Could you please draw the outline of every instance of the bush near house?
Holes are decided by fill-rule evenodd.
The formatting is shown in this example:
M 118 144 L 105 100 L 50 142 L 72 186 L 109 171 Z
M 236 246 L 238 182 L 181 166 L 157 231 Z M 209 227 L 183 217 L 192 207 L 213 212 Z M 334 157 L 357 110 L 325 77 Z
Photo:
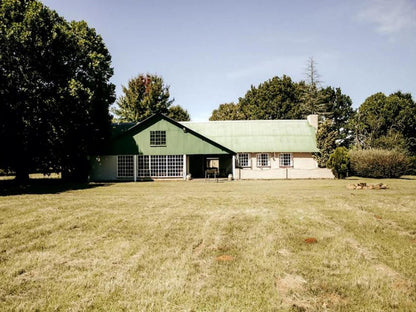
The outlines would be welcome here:
M 409 166 L 409 159 L 403 152 L 391 150 L 377 149 L 370 149 L 368 150 L 353 150 L 349 152 L 352 173 L 362 177 L 385 178 L 397 178 L 407 173 Z
M 330 156 L 327 163 L 327 167 L 333 170 L 332 171 L 332 172 L 336 178 L 340 179 L 344 179 L 347 175 L 349 171 L 350 163 L 349 155 L 348 154 L 348 150 L 344 147 L 337 147 L 333 153 Z

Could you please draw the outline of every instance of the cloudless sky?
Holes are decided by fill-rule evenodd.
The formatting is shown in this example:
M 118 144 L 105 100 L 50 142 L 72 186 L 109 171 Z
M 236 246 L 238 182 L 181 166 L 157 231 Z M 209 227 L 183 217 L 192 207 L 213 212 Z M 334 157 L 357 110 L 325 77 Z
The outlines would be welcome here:
M 243 97 L 249 88 L 275 76 L 289 75 L 294 81 L 304 80 L 308 57 L 314 57 L 323 86 L 341 87 L 343 93 L 351 97 L 354 107 L 358 107 L 369 96 L 377 92 L 383 92 L 387 95 L 398 90 L 411 93 L 416 101 L 416 0 L 351 0 L 345 1 L 323 0 L 249 0 L 69 0 L 43 0 L 42 2 L 68 20 L 84 20 L 102 36 L 111 54 L 114 73 L 112 81 L 116 86 L 117 97 L 122 94 L 121 85 L 127 85 L 128 80 L 142 73 L 159 74 L 170 87 L 171 96 L 175 98 L 174 104 L 187 109 L 194 121 L 208 120 L 213 110 L 225 102 L 237 102 L 239 97 Z

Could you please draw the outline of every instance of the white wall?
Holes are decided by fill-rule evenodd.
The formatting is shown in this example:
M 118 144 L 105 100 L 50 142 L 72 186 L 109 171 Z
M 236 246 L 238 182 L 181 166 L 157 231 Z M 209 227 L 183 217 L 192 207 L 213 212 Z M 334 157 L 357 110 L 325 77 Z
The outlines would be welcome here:
M 293 161 L 293 168 L 280 168 L 279 157 L 279 153 L 269 153 L 269 167 L 257 167 L 257 160 L 256 158 L 258 153 L 249 153 L 250 157 L 250 167 L 246 168 L 236 169 L 235 179 L 313 179 L 333 179 L 334 177 L 331 171 L 325 168 L 318 168 L 317 163 L 313 158 L 311 153 L 292 153 Z
M 259 170 L 253 170 L 245 168 L 243 169 L 236 169 L 236 174 L 235 179 L 299 179 L 333 179 L 334 177 L 330 169 L 322 168 L 309 169 L 281 168 L 271 168 Z

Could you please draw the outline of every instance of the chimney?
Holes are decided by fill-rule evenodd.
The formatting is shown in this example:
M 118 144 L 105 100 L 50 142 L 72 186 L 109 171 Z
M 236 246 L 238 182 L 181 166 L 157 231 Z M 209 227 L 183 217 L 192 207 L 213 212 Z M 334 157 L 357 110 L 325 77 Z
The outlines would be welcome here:
M 310 125 L 315 128 L 315 131 L 317 131 L 318 127 L 318 115 L 314 114 L 315 115 L 309 115 L 307 116 L 307 120 Z

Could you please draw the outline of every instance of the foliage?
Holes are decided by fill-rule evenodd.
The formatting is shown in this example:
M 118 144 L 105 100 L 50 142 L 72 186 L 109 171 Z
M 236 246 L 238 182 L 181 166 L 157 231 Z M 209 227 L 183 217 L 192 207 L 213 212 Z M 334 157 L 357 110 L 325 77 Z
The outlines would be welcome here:
M 325 113 L 321 115 L 321 119 L 316 136 L 317 146 L 319 148 L 320 152 L 314 155 L 320 167 L 324 167 L 329 159 L 329 155 L 334 151 L 337 146 L 342 146 L 349 147 L 353 139 L 353 135 L 349 123 L 350 118 L 355 115 L 352 106 L 352 102 L 349 96 L 342 94 L 341 89 L 337 88 L 328 87 L 320 90 L 321 97 L 325 107 Z
M 96 152 L 109 134 L 110 126 L 109 106 L 114 100 L 114 86 L 108 81 L 114 72 L 110 66 L 111 58 L 100 36 L 84 22 L 67 22 L 55 12 L 35 0 L 25 0 L 19 1 L 5 0 L 0 3 L 0 137 L 8 153 L 1 153 L 0 158 L 1 167 L 16 171 L 17 179 L 27 180 L 29 171 L 39 170 L 44 173 L 62 171 L 64 177 L 86 178 L 87 156 Z
M 161 113 L 167 115 L 171 114 L 173 117 L 177 112 L 181 118 L 185 117 L 183 112 L 179 113 L 179 109 L 175 108 L 170 113 L 169 108 L 175 100 L 170 98 L 169 86 L 165 85 L 162 77 L 156 75 L 144 74 L 139 74 L 138 76 L 129 80 L 127 88 L 124 85 L 122 89 L 124 94 L 117 99 L 117 107 L 112 109 L 112 111 L 117 117 L 120 122 L 136 122 L 141 121 L 151 116 L 156 113 Z
M 177 121 L 190 121 L 190 117 L 188 112 L 180 106 L 178 105 L 173 106 L 169 107 L 167 116 Z
M 409 163 L 408 169 L 406 173 L 407 174 L 412 175 L 416 175 L 416 156 L 409 156 L 408 159 L 408 165 Z
M 350 163 L 350 158 L 348 154 L 348 150 L 344 147 L 337 147 L 334 151 L 330 156 L 327 163 L 327 167 L 331 169 L 335 177 L 339 179 L 344 179 L 347 175 L 349 171 Z
M 402 149 L 407 151 L 412 155 L 416 155 L 416 104 L 413 100 L 410 94 L 406 94 L 399 92 L 394 93 L 387 96 L 380 92 L 368 97 L 360 107 L 357 115 L 355 119 L 356 137 L 356 142 L 357 146 L 367 149 L 372 148 Z
M 236 104 L 231 102 L 232 103 L 228 103 L 220 104 L 217 110 L 215 108 L 209 120 L 213 121 L 220 120 L 242 120 L 246 119 L 244 114 L 242 112 L 240 106 L 240 104 Z
M 409 158 L 402 152 L 395 150 L 371 149 L 367 150 L 354 150 L 350 151 L 351 169 L 354 175 L 365 177 L 382 178 L 397 178 L 406 173 L 409 167 Z
M 303 87 L 302 94 L 302 110 L 305 115 L 314 114 L 322 114 L 326 113 L 326 109 L 325 100 L 323 96 L 319 87 L 321 82 L 319 79 L 320 75 L 319 75 L 316 67 L 316 63 L 312 56 L 308 60 L 306 71 L 306 83 Z
M 284 75 L 283 78 L 275 77 L 262 83 L 257 87 L 251 86 L 250 90 L 245 94 L 244 98 L 239 98 L 239 110 L 244 117 L 249 120 L 260 119 L 266 120 L 271 119 L 299 119 L 302 117 L 301 104 L 302 88 L 304 87 L 304 83 L 294 83 L 290 77 Z
M 334 128 L 333 124 L 331 120 L 326 120 L 320 124 L 317 131 L 316 136 L 317 145 L 319 152 L 314 154 L 314 157 L 317 162 L 319 167 L 326 167 L 326 165 L 330 156 L 336 148 L 337 146 L 338 133 Z

